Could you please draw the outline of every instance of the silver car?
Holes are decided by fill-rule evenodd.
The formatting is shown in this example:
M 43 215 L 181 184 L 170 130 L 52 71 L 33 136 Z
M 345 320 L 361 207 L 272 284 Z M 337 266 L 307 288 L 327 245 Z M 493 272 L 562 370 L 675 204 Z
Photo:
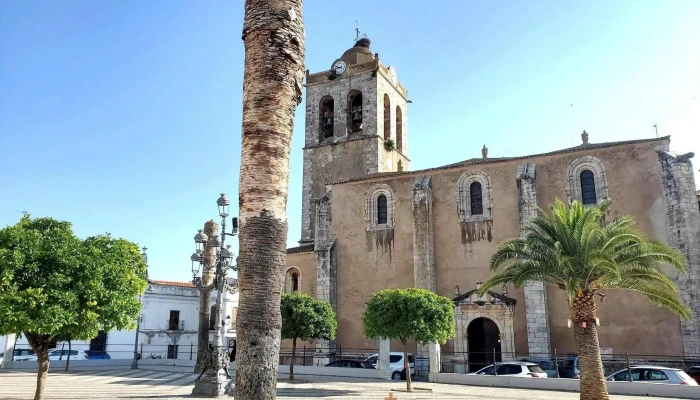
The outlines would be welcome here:
M 629 371 L 626 369 L 618 371 L 606 377 L 606 381 L 620 381 L 624 382 L 630 380 L 630 372 L 631 374 L 631 380 L 635 382 L 657 384 L 672 384 L 679 385 L 698 386 L 697 382 L 681 369 L 675 368 L 652 365 L 635 365 L 630 367 Z

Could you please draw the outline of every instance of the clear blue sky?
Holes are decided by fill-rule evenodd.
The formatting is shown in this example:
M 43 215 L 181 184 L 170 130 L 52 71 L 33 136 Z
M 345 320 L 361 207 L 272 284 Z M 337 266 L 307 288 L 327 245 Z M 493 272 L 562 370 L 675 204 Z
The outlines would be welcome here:
M 16 223 L 22 211 L 72 221 L 79 236 L 108 232 L 149 247 L 151 278 L 188 280 L 194 235 L 207 219 L 216 217 L 215 201 L 221 191 L 236 197 L 240 158 L 241 99 L 244 55 L 241 37 L 243 0 L 43 1 L 1 0 L 0 11 L 0 226 Z M 672 135 L 673 151 L 700 151 L 700 0 L 620 1 L 393 1 L 359 0 L 351 2 L 305 1 L 307 68 L 313 72 L 324 70 L 353 43 L 356 19 L 384 63 L 395 67 L 413 102 L 408 114 L 409 155 L 416 170 L 479 156 L 481 146 L 487 144 L 491 156 L 514 156 L 549 151 L 580 144 L 580 132 L 586 128 L 594 142 L 654 137 L 653 125 L 658 123 L 661 135 Z M 298 109 L 293 142 L 289 206 L 289 244 L 294 246 L 300 235 L 303 120 L 304 103 Z

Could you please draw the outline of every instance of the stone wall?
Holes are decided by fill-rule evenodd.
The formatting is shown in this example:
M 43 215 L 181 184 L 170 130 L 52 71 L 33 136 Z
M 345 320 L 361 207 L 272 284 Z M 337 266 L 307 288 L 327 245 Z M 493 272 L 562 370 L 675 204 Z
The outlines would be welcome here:
M 521 224 L 517 168 L 525 163 L 537 165 L 536 192 L 538 206 L 547 209 L 557 198 L 565 200 L 569 165 L 581 157 L 594 156 L 604 164 L 613 205 L 610 211 L 610 219 L 622 214 L 633 215 L 642 231 L 658 236 L 657 221 L 659 215 L 666 236 L 665 210 L 659 160 L 655 148 L 669 139 L 661 139 L 575 149 L 520 159 L 474 161 L 461 166 L 377 177 L 333 185 L 332 231 L 337 237 L 338 342 L 345 348 L 376 348 L 376 343 L 362 335 L 361 317 L 366 303 L 375 291 L 390 287 L 412 287 L 416 285 L 414 250 L 414 191 L 416 179 L 429 174 L 432 196 L 433 241 L 435 266 L 435 289 L 438 294 L 452 298 L 456 285 L 463 288 L 474 287 L 477 281 L 484 281 L 493 274 L 489 269 L 491 256 L 503 240 L 521 236 Z M 601 347 L 633 354 L 683 355 L 679 320 L 675 315 L 657 307 L 635 293 L 615 291 L 608 295 L 608 300 L 599 310 L 601 325 L 599 332 Z M 468 227 L 470 240 L 463 241 L 464 228 L 458 213 L 458 182 L 461 176 L 472 171 L 482 171 L 490 177 L 492 221 L 473 223 L 484 225 Z M 535 322 L 540 326 L 549 322 L 551 347 L 561 353 L 576 351 L 572 330 L 567 327 L 568 311 L 566 295 L 562 290 L 550 289 L 545 296 L 533 296 L 539 304 L 546 303 L 548 319 Z M 389 186 L 395 196 L 395 223 L 393 230 L 367 231 L 365 220 L 366 198 L 371 188 L 379 184 Z M 527 306 L 524 289 L 508 288 L 508 295 L 516 300 L 513 317 L 514 346 L 517 354 L 524 355 L 529 351 L 527 315 L 534 306 Z M 449 354 L 454 346 L 449 341 L 443 348 L 443 355 Z

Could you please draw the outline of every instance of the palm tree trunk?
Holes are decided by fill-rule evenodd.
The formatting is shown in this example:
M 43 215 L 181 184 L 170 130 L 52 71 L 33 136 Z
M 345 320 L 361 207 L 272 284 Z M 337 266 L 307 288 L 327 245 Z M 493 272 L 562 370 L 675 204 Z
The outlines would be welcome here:
M 608 400 L 609 398 L 605 381 L 595 320 L 596 316 L 596 305 L 592 294 L 575 298 L 571 306 L 571 315 L 574 329 L 575 339 L 578 351 L 580 374 L 580 400 Z
M 209 342 L 210 298 L 211 291 L 205 291 L 201 290 L 199 302 L 199 319 L 198 336 L 197 359 L 194 372 L 201 373 L 202 365 Z M 202 285 L 206 286 L 213 283 L 214 264 L 216 260 L 216 249 L 210 246 L 206 246 L 203 253 L 204 260 L 206 261 L 202 271 Z M 205 223 L 203 231 L 209 238 L 218 234 L 219 226 L 215 221 L 211 220 Z
M 275 400 L 279 355 L 281 322 L 280 307 L 282 284 L 282 270 L 286 262 L 287 221 L 286 210 L 289 180 L 289 160 L 295 109 L 301 101 L 304 72 L 304 30 L 302 16 L 302 0 L 246 0 L 242 38 L 245 46 L 245 66 L 243 90 L 242 154 L 239 187 L 240 239 L 239 274 L 239 313 L 237 323 L 237 333 L 239 346 L 235 389 L 236 400 Z
M 290 380 L 294 380 L 294 373 L 293 371 L 295 362 L 296 342 L 296 336 L 293 340 L 292 354 L 290 368 Z

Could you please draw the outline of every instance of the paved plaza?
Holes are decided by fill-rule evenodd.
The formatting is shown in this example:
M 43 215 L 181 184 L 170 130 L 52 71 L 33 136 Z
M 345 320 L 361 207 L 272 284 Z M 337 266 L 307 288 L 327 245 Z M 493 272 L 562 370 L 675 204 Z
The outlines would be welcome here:
M 430 388 L 432 392 L 418 391 L 413 393 L 391 392 L 392 390 L 405 388 L 405 382 L 398 382 L 329 377 L 311 377 L 303 376 L 301 382 L 292 384 L 282 381 L 278 384 L 278 399 L 340 399 L 385 400 L 391 394 L 391 399 L 402 400 L 430 399 L 435 400 L 450 400 L 454 399 L 467 400 L 478 399 L 501 400 L 571 400 L 578 399 L 578 394 L 574 393 L 515 389 L 491 388 L 418 382 L 414 386 L 418 388 Z M 109 370 L 93 372 L 68 372 L 54 371 L 49 373 L 46 395 L 46 400 L 61 399 L 168 399 L 197 398 L 190 395 L 194 382 L 194 375 L 190 373 L 170 371 L 141 369 L 133 370 Z M 32 399 L 36 381 L 36 374 L 29 372 L 12 372 L 2 371 L 0 375 L 0 400 L 16 400 Z M 622 400 L 642 399 L 647 397 L 611 396 L 611 399 Z

